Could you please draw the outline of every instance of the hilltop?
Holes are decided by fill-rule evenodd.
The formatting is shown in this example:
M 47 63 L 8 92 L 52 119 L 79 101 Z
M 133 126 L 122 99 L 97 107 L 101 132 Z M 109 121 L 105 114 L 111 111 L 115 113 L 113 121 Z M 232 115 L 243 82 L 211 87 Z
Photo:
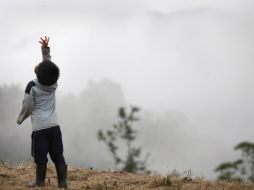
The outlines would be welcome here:
M 225 182 L 207 181 L 203 179 L 199 178 L 194 179 L 188 178 L 183 178 L 171 176 L 155 175 L 136 174 L 132 174 L 122 171 L 97 171 L 92 169 L 88 169 L 79 167 L 71 167 L 71 165 L 68 169 L 68 181 L 69 189 L 77 189 L 110 190 L 117 190 L 115 189 L 128 190 L 154 189 L 161 190 L 254 190 L 254 184 L 250 184 L 237 182 Z M 17 165 L 11 165 L 3 163 L 0 166 L 0 189 L 6 190 L 7 189 L 17 189 L 22 190 L 27 189 L 26 185 L 34 178 L 35 165 L 31 163 L 25 163 Z M 52 190 L 57 189 L 57 180 L 54 166 L 50 164 L 48 167 L 46 181 L 46 188 L 35 188 L 38 189 L 43 189 Z

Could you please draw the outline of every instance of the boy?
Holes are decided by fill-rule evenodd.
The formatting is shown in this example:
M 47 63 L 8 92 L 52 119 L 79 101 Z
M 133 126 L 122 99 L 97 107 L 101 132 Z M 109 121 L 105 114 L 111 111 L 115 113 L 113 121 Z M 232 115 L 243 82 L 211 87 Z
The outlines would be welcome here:
M 45 186 L 45 180 L 48 160 L 47 157 L 48 152 L 53 162 L 54 162 L 57 173 L 58 181 L 58 187 L 63 188 L 67 188 L 66 178 L 67 174 L 67 166 L 63 154 L 63 147 L 61 131 L 58 122 L 55 107 L 55 91 L 57 87 L 57 81 L 59 77 L 59 69 L 52 61 L 51 63 L 50 49 L 48 46 L 49 38 L 45 36 L 45 38 L 40 38 L 43 61 L 36 66 L 34 70 L 37 77 L 37 79 L 29 82 L 26 88 L 23 102 L 22 109 L 18 117 L 17 122 L 19 125 L 27 118 L 31 115 L 32 129 L 32 155 L 36 164 L 36 178 L 35 182 L 29 184 L 29 187 L 38 187 Z

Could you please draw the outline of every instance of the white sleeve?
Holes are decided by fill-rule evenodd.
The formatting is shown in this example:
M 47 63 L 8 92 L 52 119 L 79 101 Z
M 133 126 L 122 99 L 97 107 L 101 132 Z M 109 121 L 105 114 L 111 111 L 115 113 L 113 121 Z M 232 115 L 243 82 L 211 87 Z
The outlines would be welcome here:
M 31 115 L 32 111 L 33 103 L 33 99 L 32 92 L 29 94 L 25 93 L 22 105 L 22 108 L 19 115 L 18 116 L 17 120 L 17 124 L 19 124 L 19 125 L 27 118 Z
M 33 81 L 30 81 L 27 85 L 26 89 L 25 90 L 24 98 L 23 99 L 22 108 L 18 116 L 17 120 L 17 124 L 19 124 L 19 125 L 27 118 L 31 115 L 33 106 L 33 92 L 32 87 L 36 85 L 35 84 Z

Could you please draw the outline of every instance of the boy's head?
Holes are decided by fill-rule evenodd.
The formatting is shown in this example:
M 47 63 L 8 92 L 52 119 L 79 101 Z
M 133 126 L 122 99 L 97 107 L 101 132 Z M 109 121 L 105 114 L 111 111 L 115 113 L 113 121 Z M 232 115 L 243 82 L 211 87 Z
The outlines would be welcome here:
M 47 60 L 38 64 L 35 68 L 35 73 L 40 84 L 47 86 L 54 85 L 52 84 L 56 83 L 59 77 L 59 73 L 60 73 L 58 66 L 52 62 L 48 60 Z

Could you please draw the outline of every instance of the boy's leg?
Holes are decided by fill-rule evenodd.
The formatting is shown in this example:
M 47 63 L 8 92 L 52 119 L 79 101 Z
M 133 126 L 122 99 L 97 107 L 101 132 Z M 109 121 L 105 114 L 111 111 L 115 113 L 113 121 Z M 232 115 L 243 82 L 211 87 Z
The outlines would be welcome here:
M 54 164 L 59 165 L 66 165 L 65 160 L 63 154 L 63 147 L 62 136 L 61 131 L 59 126 L 54 127 L 50 128 L 51 129 L 50 136 L 50 140 L 49 153 L 51 158 L 54 163 Z
M 32 133 L 32 155 L 37 166 L 36 167 L 36 181 L 29 184 L 30 187 L 43 186 L 45 186 L 45 181 L 47 166 L 47 160 L 48 162 L 47 155 L 49 147 L 49 141 L 47 133 L 47 132 L 46 128 L 45 130 L 36 131 Z
M 41 166 L 42 165 L 47 165 L 48 159 L 47 160 L 47 155 L 49 151 L 49 142 L 48 129 L 43 129 L 45 130 L 34 131 L 32 134 L 32 155 L 36 164 Z
M 55 165 L 57 173 L 58 179 L 58 187 L 63 188 L 67 188 L 66 178 L 67 176 L 67 167 L 63 154 L 63 147 L 62 136 L 61 131 L 59 126 L 57 126 L 51 128 L 51 133 L 50 138 L 51 140 L 49 152 L 51 158 Z

